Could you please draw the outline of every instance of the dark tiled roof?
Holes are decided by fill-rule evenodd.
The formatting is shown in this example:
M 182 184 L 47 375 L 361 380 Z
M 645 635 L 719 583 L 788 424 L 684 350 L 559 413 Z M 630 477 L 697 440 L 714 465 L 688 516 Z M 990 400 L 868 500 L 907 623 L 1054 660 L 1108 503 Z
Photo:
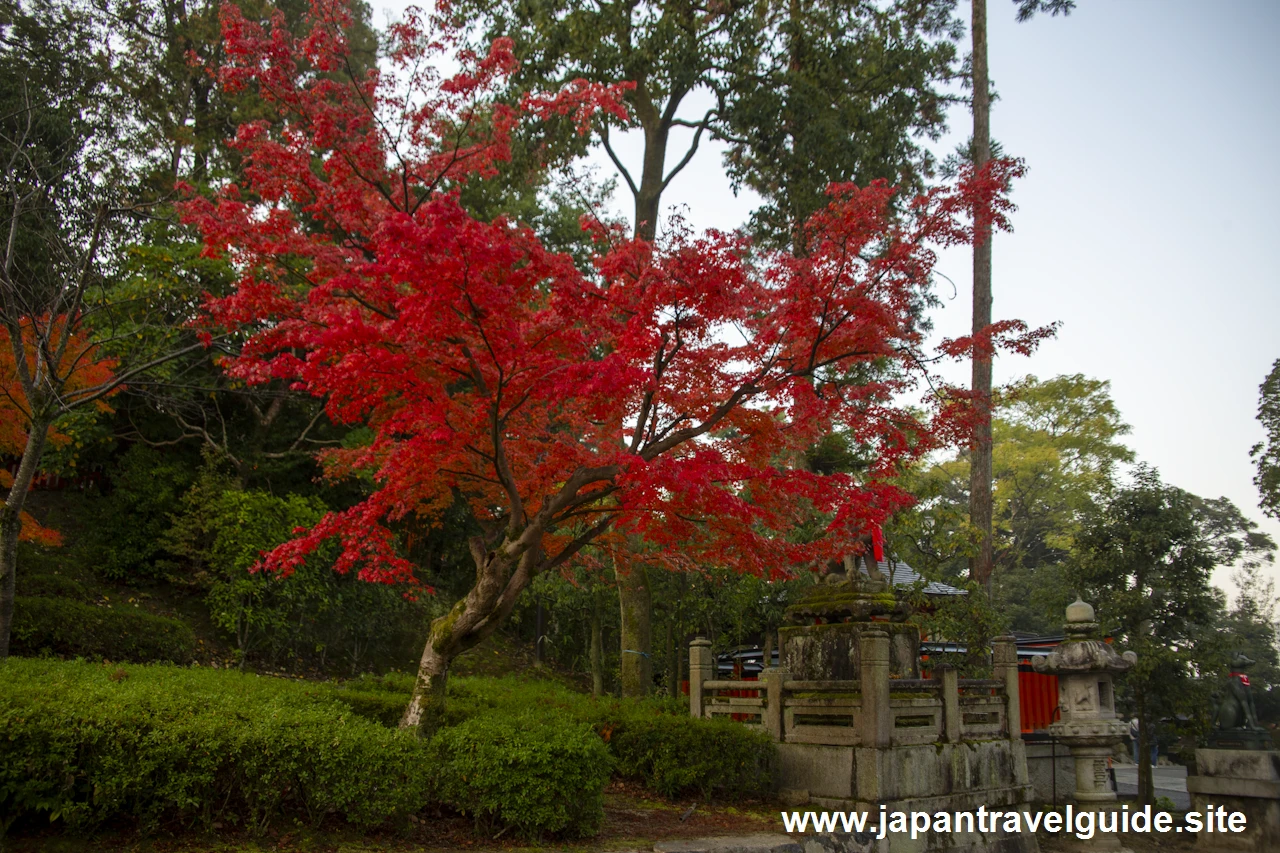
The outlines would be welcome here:
M 878 565 L 880 572 L 888 578 L 894 587 L 911 587 L 924 578 L 905 562 L 898 560 L 888 560 Z M 927 581 L 923 592 L 928 595 L 967 595 L 965 591 L 941 582 Z M 866 564 L 860 561 L 859 567 L 862 574 L 867 575 Z

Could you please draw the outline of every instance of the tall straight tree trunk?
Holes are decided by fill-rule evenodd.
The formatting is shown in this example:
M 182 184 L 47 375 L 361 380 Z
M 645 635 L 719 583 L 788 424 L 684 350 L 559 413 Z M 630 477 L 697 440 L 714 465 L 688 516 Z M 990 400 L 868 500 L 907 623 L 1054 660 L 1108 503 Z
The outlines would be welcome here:
M 50 423 L 38 420 L 31 424 L 22 458 L 7 497 L 0 509 L 0 662 L 8 658 L 16 591 L 17 544 L 21 529 L 21 515 L 45 446 Z
M 978 553 L 971 559 L 970 574 L 973 580 L 989 586 L 993 567 L 992 522 L 992 447 L 991 414 L 992 364 L 989 352 L 975 350 L 972 363 L 972 389 L 977 416 L 971 443 L 970 500 L 970 520 L 981 536 Z M 972 0 L 972 11 L 973 159 L 975 168 L 982 169 L 990 160 L 989 86 L 987 52 L 986 0 Z M 976 236 L 973 260 L 973 297 L 972 334 L 977 340 L 991 324 L 992 308 L 992 263 L 991 228 L 988 224 Z
M 633 566 L 627 572 L 618 571 L 615 563 L 619 594 L 621 623 L 621 695 L 625 698 L 642 698 L 649 695 L 652 679 L 652 626 L 651 621 L 652 605 L 647 568 L 641 562 Z
M 665 186 L 665 161 L 671 125 L 667 119 L 650 106 L 638 110 L 645 139 L 640 183 L 634 196 L 635 214 L 635 236 L 651 242 L 655 239 L 660 211 L 660 199 Z
M 602 604 L 599 588 L 593 585 L 591 591 L 592 600 L 590 624 L 590 644 L 589 651 L 592 682 L 592 692 L 594 697 L 602 697 L 605 691 L 604 684 L 602 610 Z
M 673 624 L 675 616 L 670 616 L 667 621 L 666 627 L 667 665 L 666 679 L 668 696 L 675 697 L 680 696 L 679 671 L 679 651 L 678 633 Z
M 1139 721 L 1137 792 L 1139 805 L 1153 804 L 1155 799 L 1152 769 L 1150 763 L 1150 751 L 1152 734 L 1148 715 L 1146 691 L 1140 686 L 1135 686 L 1136 711 Z

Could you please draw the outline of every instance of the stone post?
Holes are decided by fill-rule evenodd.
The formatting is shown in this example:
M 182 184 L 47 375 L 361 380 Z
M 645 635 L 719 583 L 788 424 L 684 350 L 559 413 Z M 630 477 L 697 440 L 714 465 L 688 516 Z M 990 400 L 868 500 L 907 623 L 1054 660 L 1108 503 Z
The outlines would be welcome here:
M 1006 701 L 1006 731 L 1010 740 L 1021 740 L 1021 724 L 1018 667 L 1016 641 L 1013 636 L 1005 635 L 994 639 L 992 644 L 994 677 L 1004 682 Z
M 703 717 L 703 683 L 711 678 L 714 671 L 714 664 L 711 649 L 711 642 L 706 638 L 698 637 L 690 643 L 689 689 L 690 711 L 692 717 Z
M 860 719 L 861 723 L 860 738 L 863 748 L 888 748 L 891 744 L 893 721 L 890 703 L 889 676 L 890 666 L 890 646 L 888 634 L 878 630 L 864 631 L 859 638 L 861 710 Z
M 958 672 L 954 667 L 948 664 L 944 664 L 937 668 L 941 675 L 943 710 L 943 725 L 944 739 L 949 743 L 957 743 L 961 741 L 962 721 L 959 701 L 958 682 Z
M 785 680 L 789 677 L 789 672 L 781 668 L 771 667 L 764 670 L 761 677 L 765 687 L 766 706 L 763 710 L 763 722 L 771 737 L 777 742 L 782 742 L 784 738 L 784 719 L 783 696 Z

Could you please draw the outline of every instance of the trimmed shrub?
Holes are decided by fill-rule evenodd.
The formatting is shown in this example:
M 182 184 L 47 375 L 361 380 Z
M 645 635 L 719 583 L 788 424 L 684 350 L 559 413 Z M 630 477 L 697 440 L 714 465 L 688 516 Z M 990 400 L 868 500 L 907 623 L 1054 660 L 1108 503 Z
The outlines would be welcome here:
M 303 684 L 231 672 L 158 666 L 124 666 L 9 658 L 0 670 L 0 812 L 8 820 L 42 815 L 79 831 L 122 818 L 137 823 L 144 831 L 168 824 L 210 826 L 217 820 L 259 832 L 286 816 L 315 824 L 331 813 L 366 828 L 415 813 L 426 803 L 431 781 L 419 740 L 359 719 L 338 704 L 317 699 Z
M 370 691 L 351 689 L 344 686 L 326 690 L 316 694 L 340 703 L 357 716 L 386 727 L 397 727 L 407 707 L 410 694 L 384 691 Z
M 730 796 L 762 795 L 772 786 L 774 746 L 768 735 L 729 720 L 705 720 L 660 713 L 646 713 L 644 708 L 626 709 L 615 708 L 604 714 L 596 724 L 597 730 L 607 737 L 611 751 L 618 760 L 618 775 L 641 780 L 646 788 L 671 798 L 696 789 L 706 798 L 714 790 Z
M 166 661 L 182 663 L 190 660 L 194 654 L 196 639 L 190 627 L 184 622 L 131 608 L 107 608 L 66 599 L 18 596 L 15 600 L 11 637 L 11 653 L 18 655 L 32 656 L 50 653 L 61 656 L 139 662 Z
M 33 574 L 23 571 L 16 580 L 21 595 L 31 597 L 57 598 L 91 603 L 95 597 L 83 584 L 61 574 L 37 573 Z
M 606 747 L 590 726 L 532 712 L 514 715 L 494 710 L 437 732 L 429 744 L 439 799 L 460 811 L 487 823 L 513 827 L 524 835 L 536 836 L 544 832 L 575 836 L 594 835 L 603 821 L 603 788 L 608 779 L 612 762 Z
M 615 760 L 618 775 L 640 781 L 647 789 L 671 798 L 696 790 L 705 796 L 714 791 L 731 796 L 759 796 L 771 790 L 775 748 L 769 736 L 733 721 L 693 719 L 682 702 L 671 700 L 598 700 L 546 681 L 534 681 L 515 678 L 489 679 L 450 679 L 446 723 L 498 710 L 511 714 L 536 712 L 586 722 L 605 740 Z

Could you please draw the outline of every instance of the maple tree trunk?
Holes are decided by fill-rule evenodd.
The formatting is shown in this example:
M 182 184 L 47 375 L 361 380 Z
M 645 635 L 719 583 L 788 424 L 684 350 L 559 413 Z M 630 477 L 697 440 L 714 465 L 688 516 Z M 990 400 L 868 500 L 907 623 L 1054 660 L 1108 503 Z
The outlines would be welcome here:
M 445 711 L 447 678 L 452 661 L 461 653 L 483 642 L 508 618 L 521 592 L 528 587 L 538 566 L 498 556 L 477 539 L 470 543 L 477 570 L 475 583 L 465 597 L 454 604 L 448 613 L 433 620 L 420 662 L 411 698 L 398 727 L 415 730 L 420 736 L 429 737 L 439 728 Z
M 972 364 L 972 389 L 978 417 L 971 444 L 970 489 L 970 522 L 980 533 L 979 551 L 971 560 L 971 579 L 989 586 L 993 564 L 992 523 L 992 448 L 991 417 L 992 362 L 989 353 L 975 351 Z M 972 157 L 976 168 L 980 169 L 990 161 L 989 93 L 986 29 L 986 0 L 972 0 L 973 121 L 974 125 Z M 973 298 L 972 333 L 977 339 L 991 323 L 992 303 L 992 229 L 986 225 L 976 237 L 973 260 Z
M 621 622 L 621 695 L 625 698 L 643 698 L 649 694 L 652 680 L 652 607 L 647 568 L 642 565 L 634 565 L 627 573 L 617 572 Z
M 452 659 L 437 650 L 429 638 L 423 653 L 410 702 L 400 723 L 401 729 L 415 729 L 424 736 L 430 736 L 439 728 L 446 706 L 446 691 L 448 671 Z M 434 635 L 438 618 L 432 625 Z
M 45 446 L 50 423 L 38 421 L 31 424 L 21 461 L 8 495 L 0 509 L 0 662 L 8 658 L 16 591 L 17 544 L 21 531 L 21 515 Z

